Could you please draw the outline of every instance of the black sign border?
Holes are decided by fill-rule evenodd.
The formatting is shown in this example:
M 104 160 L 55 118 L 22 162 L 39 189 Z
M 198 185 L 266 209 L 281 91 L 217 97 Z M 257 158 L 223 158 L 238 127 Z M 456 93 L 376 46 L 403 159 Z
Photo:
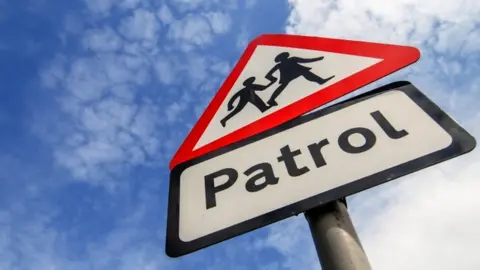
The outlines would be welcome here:
M 307 210 L 326 203 L 343 198 L 406 175 L 469 152 L 476 147 L 476 139 L 471 135 L 439 107 L 408 81 L 398 81 L 383 86 L 313 113 L 296 118 L 277 127 L 209 153 L 205 155 L 185 162 L 178 165 L 171 171 L 170 179 L 166 239 L 165 253 L 170 257 L 179 257 L 232 238 L 301 213 Z M 452 137 L 452 143 L 446 148 L 388 169 L 314 196 L 218 231 L 189 242 L 182 241 L 179 237 L 179 209 L 180 177 L 183 171 L 189 167 L 273 135 L 350 106 L 391 90 L 398 90 L 403 92 L 415 102 L 420 107 Z

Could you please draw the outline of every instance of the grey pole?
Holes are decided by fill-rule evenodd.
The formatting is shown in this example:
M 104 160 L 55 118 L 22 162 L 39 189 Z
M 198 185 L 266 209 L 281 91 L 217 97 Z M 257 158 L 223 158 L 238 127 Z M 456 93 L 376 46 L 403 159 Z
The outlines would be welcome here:
M 348 212 L 345 200 L 339 200 L 312 209 L 305 212 L 305 216 L 309 224 L 312 235 L 318 256 L 323 270 L 370 270 L 372 269 L 367 257 L 358 237 Z

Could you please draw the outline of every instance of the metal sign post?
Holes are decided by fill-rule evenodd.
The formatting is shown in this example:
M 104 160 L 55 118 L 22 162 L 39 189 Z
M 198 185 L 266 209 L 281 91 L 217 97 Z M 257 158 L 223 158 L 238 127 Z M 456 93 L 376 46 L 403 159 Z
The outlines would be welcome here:
M 356 233 L 355 229 L 348 212 L 345 199 L 334 201 L 329 203 L 309 210 L 304 213 L 309 225 L 319 260 L 323 270 L 370 270 L 372 269 L 364 250 Z

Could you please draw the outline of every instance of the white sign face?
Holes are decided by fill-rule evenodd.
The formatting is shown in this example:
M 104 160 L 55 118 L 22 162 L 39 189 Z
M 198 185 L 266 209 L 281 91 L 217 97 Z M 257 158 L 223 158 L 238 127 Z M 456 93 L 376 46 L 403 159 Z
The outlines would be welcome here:
M 371 66 L 381 61 L 381 59 L 313 50 L 272 46 L 259 45 L 256 49 L 212 120 L 196 144 L 194 149 L 197 149 L 249 124 L 269 115 L 320 90 Z M 251 95 L 256 96 L 252 101 Z
M 179 238 L 187 242 L 272 211 L 397 165 L 448 147 L 452 142 L 451 136 L 406 95 L 399 91 L 391 91 L 325 116 L 201 163 L 187 168 L 180 176 L 180 217 Z M 357 153 L 350 153 L 341 147 L 343 143 L 346 148 L 359 149 Z M 214 190 L 206 190 L 209 181 L 213 181 Z M 344 134 L 356 128 L 360 128 L 349 136 Z M 229 170 L 214 176 L 223 169 Z M 400 138 L 391 139 L 392 134 Z M 215 203 L 207 203 L 208 198 Z M 248 191 L 250 183 L 252 191 Z
M 182 255 L 300 213 L 325 203 L 342 198 L 468 152 L 476 146 L 475 139 L 412 85 L 407 82 L 396 82 L 350 100 L 296 119 L 256 136 L 183 163 L 171 172 L 166 254 L 174 257 Z

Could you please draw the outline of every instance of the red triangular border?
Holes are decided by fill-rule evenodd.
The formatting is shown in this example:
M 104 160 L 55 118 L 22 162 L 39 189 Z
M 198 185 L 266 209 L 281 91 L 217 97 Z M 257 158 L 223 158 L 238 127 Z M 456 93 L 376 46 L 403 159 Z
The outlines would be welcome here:
M 265 34 L 254 39 L 248 46 L 232 71 L 193 128 L 170 162 L 170 169 L 183 162 L 249 137 L 272 128 L 296 117 L 302 115 L 355 90 L 416 62 L 420 57 L 420 52 L 416 47 L 338 39 L 280 34 Z M 194 147 L 221 105 L 249 60 L 255 49 L 259 45 L 281 46 L 315 50 L 377 58 L 384 60 L 373 65 L 317 92 L 285 107 L 240 129 L 239 129 L 193 151 Z

